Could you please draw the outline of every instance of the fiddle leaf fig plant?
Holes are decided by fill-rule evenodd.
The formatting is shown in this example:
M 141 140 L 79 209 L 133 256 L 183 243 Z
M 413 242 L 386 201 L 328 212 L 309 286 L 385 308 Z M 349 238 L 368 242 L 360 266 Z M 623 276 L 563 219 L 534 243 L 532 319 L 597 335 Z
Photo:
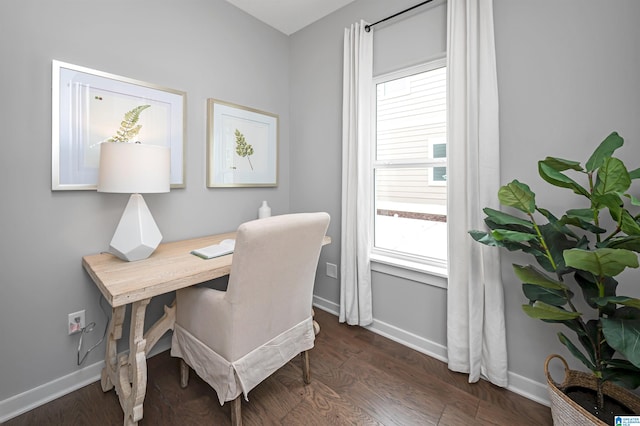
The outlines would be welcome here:
M 569 209 L 559 217 L 537 204 L 535 194 L 528 185 L 515 180 L 500 188 L 497 195 L 501 205 L 516 210 L 514 214 L 487 208 L 483 209 L 489 231 L 473 230 L 468 232 L 478 243 L 531 254 L 538 266 L 513 264 L 514 275 L 521 281 L 523 292 L 529 302 L 521 307 L 528 316 L 545 322 L 563 324 L 573 333 L 571 339 L 563 332 L 558 332 L 558 338 L 574 357 L 591 370 L 598 380 L 598 400 L 602 408 L 602 384 L 609 379 L 632 390 L 640 386 L 640 298 L 617 295 L 618 276 L 629 268 L 638 268 L 638 254 L 640 250 L 640 200 L 630 193 L 632 182 L 640 177 L 640 169 L 629 170 L 621 159 L 614 157 L 615 151 L 623 145 L 623 138 L 614 131 L 598 146 L 583 166 L 577 161 L 548 157 L 538 162 L 538 172 L 542 179 L 554 187 L 571 191 L 581 197 L 585 204 L 577 208 Z M 581 294 L 583 301 L 578 304 L 576 294 Z
M 140 115 L 143 111 L 151 106 L 147 104 L 138 106 L 125 113 L 123 120 L 116 134 L 109 138 L 106 142 L 121 142 L 126 143 L 136 136 L 137 136 L 143 125 L 136 124 L 139 120 Z

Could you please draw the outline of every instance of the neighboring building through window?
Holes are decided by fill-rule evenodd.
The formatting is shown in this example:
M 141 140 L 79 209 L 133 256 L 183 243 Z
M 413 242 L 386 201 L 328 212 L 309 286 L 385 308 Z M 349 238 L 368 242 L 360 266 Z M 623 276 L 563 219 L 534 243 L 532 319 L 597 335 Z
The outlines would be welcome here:
M 415 261 L 446 269 L 447 248 L 446 204 L 447 200 L 446 71 L 443 60 L 432 63 L 384 76 L 375 79 L 376 93 L 376 147 L 373 162 L 375 205 L 374 232 L 374 253 Z

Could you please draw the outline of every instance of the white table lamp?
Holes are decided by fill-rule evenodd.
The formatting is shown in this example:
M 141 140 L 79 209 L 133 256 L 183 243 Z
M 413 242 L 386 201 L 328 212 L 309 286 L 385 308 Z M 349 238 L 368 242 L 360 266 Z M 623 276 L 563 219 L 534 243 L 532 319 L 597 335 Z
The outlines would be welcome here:
M 98 192 L 119 193 L 131 193 L 130 197 L 110 244 L 110 252 L 124 260 L 133 261 L 144 259 L 150 256 L 162 240 L 162 236 L 141 194 L 146 193 L 159 193 L 170 192 L 170 148 L 138 143 L 103 142 L 100 148 L 99 174 L 97 188 Z

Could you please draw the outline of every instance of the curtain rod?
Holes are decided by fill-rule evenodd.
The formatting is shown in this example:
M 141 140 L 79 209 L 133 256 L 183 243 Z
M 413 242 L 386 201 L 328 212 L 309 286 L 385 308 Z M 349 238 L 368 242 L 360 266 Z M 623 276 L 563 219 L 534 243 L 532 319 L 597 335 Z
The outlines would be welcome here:
M 371 28 L 372 27 L 378 24 L 386 21 L 393 18 L 410 11 L 425 4 L 429 3 L 434 0 L 427 0 L 404 10 L 388 17 L 369 25 L 365 25 L 365 30 L 366 32 L 370 32 Z

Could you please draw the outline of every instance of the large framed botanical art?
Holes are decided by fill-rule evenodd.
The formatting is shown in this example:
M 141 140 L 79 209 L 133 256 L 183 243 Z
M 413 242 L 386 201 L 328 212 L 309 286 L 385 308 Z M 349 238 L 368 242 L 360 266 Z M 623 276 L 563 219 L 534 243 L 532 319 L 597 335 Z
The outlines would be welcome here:
M 274 114 L 213 99 L 208 99 L 207 106 L 207 187 L 273 187 L 278 185 L 278 162 L 279 116 Z
M 126 126 L 126 113 L 137 110 L 136 123 L 139 128 L 135 141 L 169 147 L 171 155 L 171 188 L 185 187 L 185 136 L 186 94 L 181 91 L 54 60 L 52 66 L 52 190 L 96 190 L 100 149 L 100 143 L 115 138 L 121 126 Z

